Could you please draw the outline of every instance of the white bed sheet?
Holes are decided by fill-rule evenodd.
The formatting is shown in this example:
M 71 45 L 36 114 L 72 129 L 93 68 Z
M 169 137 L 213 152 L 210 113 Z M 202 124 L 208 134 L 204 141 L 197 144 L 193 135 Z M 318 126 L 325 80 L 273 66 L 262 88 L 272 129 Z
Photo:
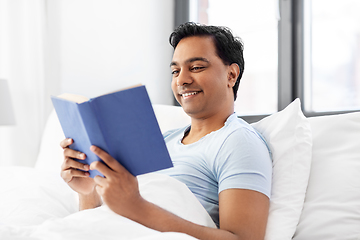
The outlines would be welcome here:
M 78 203 L 76 194 L 67 186 L 57 174 L 45 172 L 31 168 L 21 167 L 2 167 L 3 173 L 0 177 L 0 239 L 9 240 L 60 239 L 84 239 L 88 240 L 95 239 L 137 239 L 141 240 L 160 239 L 195 239 L 185 234 L 175 233 L 162 233 L 148 228 L 114 213 L 106 206 L 78 212 Z M 148 174 L 138 177 L 140 192 L 144 198 L 181 217 L 198 224 L 211 227 L 216 227 L 207 212 L 184 184 L 168 176 L 157 174 Z

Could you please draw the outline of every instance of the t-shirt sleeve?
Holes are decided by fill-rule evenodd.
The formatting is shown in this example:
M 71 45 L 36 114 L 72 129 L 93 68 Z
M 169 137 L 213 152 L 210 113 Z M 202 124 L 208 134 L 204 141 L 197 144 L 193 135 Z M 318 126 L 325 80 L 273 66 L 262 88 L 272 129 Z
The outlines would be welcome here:
M 224 190 L 236 188 L 239 189 L 247 189 L 261 192 L 270 198 L 271 193 L 272 163 L 270 154 L 266 144 L 257 134 L 257 133 L 246 128 L 238 129 L 228 136 L 217 155 L 214 165 L 219 185 L 218 192 L 219 193 Z

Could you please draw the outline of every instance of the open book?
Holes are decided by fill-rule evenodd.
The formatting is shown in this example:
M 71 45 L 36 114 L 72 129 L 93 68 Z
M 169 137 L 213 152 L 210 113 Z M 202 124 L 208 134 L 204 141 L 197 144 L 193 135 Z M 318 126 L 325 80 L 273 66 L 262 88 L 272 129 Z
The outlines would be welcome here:
M 90 164 L 94 161 L 101 161 L 90 149 L 91 144 L 97 146 L 108 152 L 113 157 L 131 173 L 135 176 L 171 167 L 173 166 L 162 135 L 145 86 L 140 86 L 131 88 L 111 93 L 90 99 L 81 96 L 69 94 L 64 94 L 57 97 L 51 96 L 53 104 L 66 138 L 71 138 L 75 141 L 69 148 L 86 153 L 87 159 L 78 161 Z M 90 170 L 90 178 L 102 174 L 95 170 Z

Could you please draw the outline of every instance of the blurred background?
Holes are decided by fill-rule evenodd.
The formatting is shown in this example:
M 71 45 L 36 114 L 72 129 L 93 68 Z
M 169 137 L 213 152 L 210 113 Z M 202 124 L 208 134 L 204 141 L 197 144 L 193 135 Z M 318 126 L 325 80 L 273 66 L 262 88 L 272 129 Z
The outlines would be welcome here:
M 191 21 L 211 25 L 227 26 L 244 41 L 245 70 L 240 86 L 235 108 L 238 115 L 249 121 L 254 121 L 284 108 L 297 97 L 301 99 L 303 111 L 307 116 L 311 116 L 360 110 L 360 14 L 360 1 L 356 0 L 131 0 L 0 0 L 0 79 L 6 80 L 10 95 L 6 105 L 11 105 L 15 121 L 11 124 L 0 125 L 0 166 L 11 165 L 33 166 L 39 150 L 40 141 L 47 118 L 53 109 L 49 96 L 68 92 L 92 97 L 139 83 L 146 84 L 152 103 L 173 105 L 174 101 L 170 86 L 171 80 L 170 63 L 173 51 L 168 42 L 169 35 L 175 27 L 184 22 Z M 0 109 L 0 114 L 5 115 L 5 110 Z

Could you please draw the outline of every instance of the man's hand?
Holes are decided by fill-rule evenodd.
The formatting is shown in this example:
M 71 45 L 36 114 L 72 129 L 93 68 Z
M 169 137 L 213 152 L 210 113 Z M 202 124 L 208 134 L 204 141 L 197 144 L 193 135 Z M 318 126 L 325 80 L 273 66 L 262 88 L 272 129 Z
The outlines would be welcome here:
M 140 196 L 137 178 L 130 173 L 110 155 L 98 147 L 92 146 L 90 149 L 104 161 L 104 163 L 98 161 L 91 164 L 89 169 L 95 169 L 102 173 L 105 177 L 95 176 L 94 180 L 96 184 L 96 191 L 102 198 L 107 205 L 115 212 L 125 217 L 135 220 L 139 218 L 140 209 L 141 204 L 146 201 Z
M 66 183 L 75 191 L 79 194 L 80 206 L 80 210 L 92 208 L 99 206 L 102 204 L 101 198 L 97 193 L 95 189 L 95 183 L 93 179 L 89 177 L 89 173 L 88 170 L 90 169 L 89 165 L 81 163 L 74 159 L 84 160 L 87 156 L 85 154 L 71 149 L 68 147 L 73 143 L 73 139 L 65 139 L 59 144 L 64 150 L 64 161 L 61 168 L 61 176 Z

